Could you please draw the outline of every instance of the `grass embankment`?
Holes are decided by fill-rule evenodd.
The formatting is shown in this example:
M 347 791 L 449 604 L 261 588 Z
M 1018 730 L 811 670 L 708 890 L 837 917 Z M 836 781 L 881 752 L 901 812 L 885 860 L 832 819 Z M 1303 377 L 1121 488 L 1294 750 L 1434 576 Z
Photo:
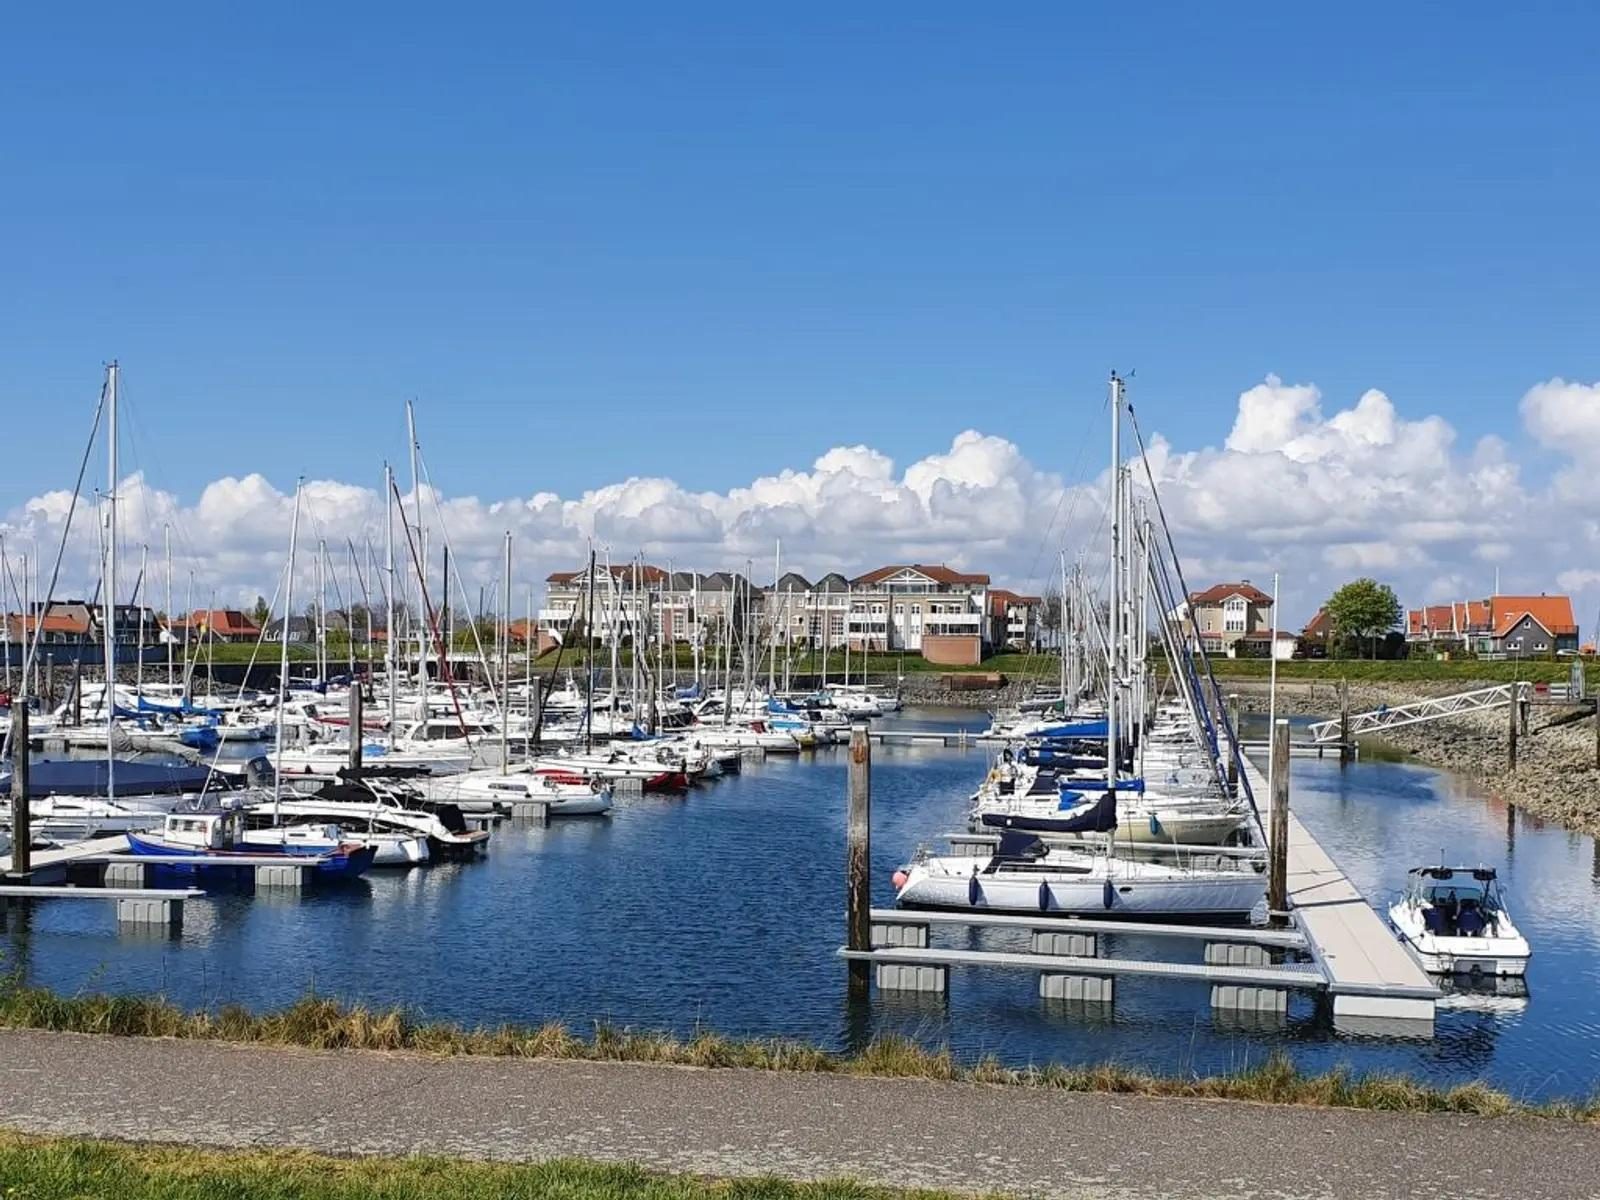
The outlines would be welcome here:
M 229 1151 L 0 1134 L 0 1195 L 19 1200 L 66 1200 L 86 1197 L 125 1200 L 286 1200 L 411 1200 L 498 1200 L 502 1197 L 545 1197 L 561 1200 L 822 1200 L 934 1200 L 942 1193 L 859 1186 L 848 1182 L 792 1183 L 774 1179 L 722 1180 L 651 1172 L 638 1167 L 566 1160 L 527 1165 L 508 1165 L 430 1157 L 342 1158 L 291 1151 Z
M 1320 1075 L 1304 1075 L 1285 1056 L 1274 1054 L 1256 1066 L 1220 1076 L 1157 1075 L 1115 1064 L 1010 1068 L 990 1056 L 970 1065 L 958 1062 L 947 1048 L 932 1051 L 897 1035 L 875 1040 L 858 1054 L 845 1056 L 800 1043 L 777 1040 L 736 1040 L 705 1032 L 685 1041 L 665 1033 L 641 1033 L 600 1023 L 589 1038 L 577 1036 L 559 1022 L 534 1028 L 505 1025 L 470 1029 L 446 1023 L 416 1021 L 403 1010 L 376 1011 L 312 996 L 276 1013 L 256 1014 L 238 1006 L 190 1013 L 160 998 L 95 995 L 64 997 L 42 989 L 10 985 L 0 991 L 0 1027 L 107 1035 L 198 1039 L 260 1045 L 589 1061 L 620 1061 L 709 1068 L 736 1068 L 892 1078 L 914 1078 L 1089 1092 L 1487 1116 L 1528 1115 L 1589 1121 L 1600 1120 L 1600 1100 L 1529 1105 L 1478 1082 L 1443 1089 L 1396 1074 L 1355 1074 L 1342 1067 Z

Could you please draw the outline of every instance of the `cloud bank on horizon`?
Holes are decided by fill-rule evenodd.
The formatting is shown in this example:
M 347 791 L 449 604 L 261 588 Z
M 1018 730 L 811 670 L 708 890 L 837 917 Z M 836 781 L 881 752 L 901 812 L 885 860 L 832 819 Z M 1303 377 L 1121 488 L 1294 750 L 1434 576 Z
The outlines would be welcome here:
M 1487 594 L 1499 569 L 1505 591 L 1565 590 L 1578 594 L 1580 619 L 1600 601 L 1600 500 L 1591 484 L 1600 461 L 1600 385 L 1553 379 L 1531 387 L 1519 403 L 1523 426 L 1533 443 L 1559 459 L 1555 472 L 1530 484 L 1507 442 L 1492 435 L 1464 448 L 1444 416 L 1406 417 L 1383 391 L 1373 390 L 1329 416 L 1319 388 L 1269 377 L 1240 394 L 1233 424 L 1222 446 L 1179 451 L 1156 432 L 1149 441 L 1149 462 L 1191 585 L 1242 577 L 1261 583 L 1282 572 L 1285 621 L 1301 621 L 1338 584 L 1363 573 L 1388 581 L 1409 604 Z M 567 498 L 546 492 L 494 501 L 422 487 L 435 577 L 441 521 L 474 605 L 480 587 L 497 596 L 504 531 L 514 534 L 514 612 L 542 600 L 544 575 L 582 563 L 591 539 L 618 563 L 636 555 L 685 570 L 752 569 L 758 584 L 770 578 L 774 545 L 781 538 L 784 570 L 855 573 L 890 562 L 938 562 L 991 573 L 997 585 L 1036 591 L 1050 585 L 1059 553 L 1101 555 L 1106 479 L 1102 438 L 1063 447 L 1057 463 L 1043 464 L 1004 437 L 967 429 L 947 449 L 901 468 L 870 446 L 836 446 L 804 470 L 786 470 L 719 493 L 689 491 L 667 477 L 632 477 Z M 248 604 L 258 593 L 271 597 L 287 554 L 294 491 L 257 474 L 216 479 L 190 504 L 135 473 L 120 488 L 121 599 L 131 596 L 142 546 L 149 546 L 148 603 L 164 608 L 163 531 L 171 526 L 175 563 L 174 609 L 186 607 L 191 572 L 195 607 Z M 304 483 L 296 609 L 302 609 L 319 538 L 347 595 L 350 558 L 382 560 L 384 503 L 378 488 L 320 479 Z M 26 500 L 0 521 L 11 563 L 25 549 L 42 557 L 47 578 L 72 495 L 58 490 Z M 92 593 L 100 541 L 91 501 L 80 502 L 57 596 Z M 397 521 L 397 561 L 408 553 Z

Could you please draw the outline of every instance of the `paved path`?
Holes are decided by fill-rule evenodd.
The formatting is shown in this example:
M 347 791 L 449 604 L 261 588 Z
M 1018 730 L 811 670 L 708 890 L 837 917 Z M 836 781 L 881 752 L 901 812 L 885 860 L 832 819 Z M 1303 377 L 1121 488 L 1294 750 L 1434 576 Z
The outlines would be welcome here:
M 727 1070 L 264 1049 L 216 1044 L 0 1031 L 0 1125 L 26 1131 L 230 1146 L 289 1146 L 334 1153 L 427 1153 L 509 1159 L 567 1156 L 634 1161 L 656 1168 L 726 1175 L 771 1173 L 798 1178 L 850 1176 L 863 1181 L 1071 1197 L 1352 1197 L 1543 1198 L 1593 1196 L 1600 1187 L 1600 1129 L 1553 1122 L 1429 1117 L 1057 1093 L 1034 1089 Z

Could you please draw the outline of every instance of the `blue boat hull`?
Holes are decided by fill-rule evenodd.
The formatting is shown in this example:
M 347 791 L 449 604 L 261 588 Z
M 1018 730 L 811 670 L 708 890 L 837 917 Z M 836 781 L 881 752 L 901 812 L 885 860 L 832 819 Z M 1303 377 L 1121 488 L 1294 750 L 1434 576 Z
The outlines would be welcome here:
M 252 847 L 241 850 L 214 850 L 169 843 L 152 836 L 131 831 L 126 835 L 131 854 L 138 856 L 180 856 L 195 859 L 194 864 L 162 864 L 177 872 L 191 873 L 210 867 L 228 867 L 231 859 L 275 856 L 288 860 L 305 857 L 319 857 L 320 852 L 307 848 L 284 849 L 272 846 Z M 337 851 L 322 858 L 316 865 L 318 876 L 327 879 L 348 879 L 360 876 L 371 866 L 376 850 L 369 846 L 350 851 Z

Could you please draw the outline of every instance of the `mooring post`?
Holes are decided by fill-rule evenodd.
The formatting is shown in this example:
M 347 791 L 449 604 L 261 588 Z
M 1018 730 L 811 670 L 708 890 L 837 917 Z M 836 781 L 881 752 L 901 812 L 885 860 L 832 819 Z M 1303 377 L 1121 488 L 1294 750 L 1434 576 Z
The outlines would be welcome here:
M 871 752 L 867 723 L 858 721 L 852 723 L 848 780 L 847 943 L 850 951 L 870 950 L 871 925 L 870 920 L 870 834 Z M 871 974 L 869 961 L 849 960 L 849 992 L 851 996 L 864 997 L 868 993 Z
M 1348 679 L 1342 677 L 1340 681 L 1340 741 L 1339 760 L 1342 765 L 1348 764 L 1353 758 L 1353 750 L 1351 742 Z
M 1286 913 L 1288 908 L 1287 879 L 1288 826 L 1290 783 L 1290 732 L 1288 719 L 1276 719 L 1272 732 L 1270 754 L 1272 776 L 1269 843 L 1270 857 L 1268 904 L 1274 924 L 1285 924 L 1288 918 L 1276 914 Z
M 1596 735 L 1595 747 L 1596 759 L 1596 767 L 1600 770 L 1600 683 L 1597 683 L 1595 702 L 1596 708 L 1596 719 L 1595 723 Z
M 55 658 L 53 652 L 45 654 L 45 684 L 44 691 L 47 702 L 53 705 L 55 700 L 54 675 Z M 34 681 L 37 685 L 37 675 Z
M 82 702 L 81 698 L 82 678 L 82 667 L 81 656 L 73 660 L 72 705 L 71 713 L 73 726 L 82 726 Z
M 1514 679 L 1509 686 L 1508 721 L 1508 769 L 1515 769 L 1517 762 L 1518 736 L 1518 686 Z
M 13 843 L 10 875 L 26 878 L 31 872 L 31 840 L 29 788 L 30 749 L 28 700 L 24 697 L 15 697 L 11 707 L 12 735 L 12 786 L 11 809 Z
M 361 771 L 364 735 L 363 728 L 363 717 L 364 699 L 360 679 L 355 679 L 349 693 L 348 708 L 350 745 L 349 752 L 349 769 L 353 774 Z
M 1230 693 L 1227 698 L 1227 711 L 1231 741 L 1231 750 L 1227 764 L 1227 779 L 1230 787 L 1236 787 L 1238 782 L 1239 757 L 1241 753 L 1239 723 L 1240 701 L 1237 693 Z

